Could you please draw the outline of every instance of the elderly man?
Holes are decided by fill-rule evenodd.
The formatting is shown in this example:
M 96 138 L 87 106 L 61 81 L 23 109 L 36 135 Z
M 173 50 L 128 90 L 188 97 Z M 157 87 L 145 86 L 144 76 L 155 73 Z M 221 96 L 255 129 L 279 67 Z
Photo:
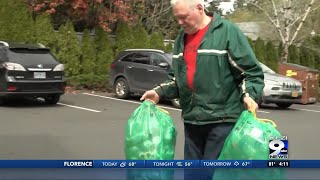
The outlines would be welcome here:
M 185 139 L 184 158 L 190 160 L 214 160 L 218 159 L 226 138 L 229 134 L 240 115 L 245 109 L 253 109 L 254 111 L 258 108 L 257 101 L 259 101 L 264 85 L 264 78 L 262 70 L 245 36 L 236 25 L 214 13 L 213 16 L 208 16 L 205 12 L 203 0 L 171 0 L 174 15 L 182 28 L 176 39 L 173 52 L 173 67 L 167 81 L 146 92 L 141 98 L 141 100 L 146 99 L 158 103 L 160 98 L 180 98 L 180 103 L 182 110 L 182 116 L 184 123 Z M 213 169 L 205 173 L 201 172 L 202 179 L 211 179 L 213 174 Z M 197 178 L 199 174 L 194 177 L 191 171 L 185 171 L 185 179 L 192 179 Z

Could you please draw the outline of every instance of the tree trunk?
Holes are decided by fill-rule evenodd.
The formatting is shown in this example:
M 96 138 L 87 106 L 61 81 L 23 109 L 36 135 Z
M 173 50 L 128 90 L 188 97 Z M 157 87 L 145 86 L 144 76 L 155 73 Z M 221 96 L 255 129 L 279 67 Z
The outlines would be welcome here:
M 281 62 L 287 62 L 288 61 L 289 47 L 289 43 L 286 42 L 283 46 L 283 54 L 282 52 Z

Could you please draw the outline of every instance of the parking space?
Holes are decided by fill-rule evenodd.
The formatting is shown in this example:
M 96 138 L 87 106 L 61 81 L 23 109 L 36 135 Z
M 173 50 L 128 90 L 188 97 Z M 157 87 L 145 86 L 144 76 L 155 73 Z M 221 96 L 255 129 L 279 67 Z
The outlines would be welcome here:
M 11 102 L 4 106 L 0 107 L 1 118 L 0 135 L 0 159 L 124 159 L 124 140 L 126 123 L 132 112 L 140 105 L 139 97 L 133 98 L 129 100 L 119 100 L 107 94 L 99 93 L 82 93 L 72 94 L 63 95 L 59 104 L 52 106 L 47 106 L 42 101 L 26 100 Z M 287 135 L 289 139 L 289 150 L 290 158 L 295 159 L 320 159 L 320 146 L 312 141 L 320 135 L 318 128 L 320 124 L 319 118 L 320 114 L 320 104 L 314 104 L 312 105 L 294 105 L 288 109 L 280 110 L 275 106 L 271 105 L 266 105 L 261 108 L 258 113 L 258 117 L 271 119 L 277 124 L 277 128 L 281 131 L 283 135 Z M 172 107 L 169 103 L 163 102 L 159 105 L 169 111 L 178 132 L 176 151 L 176 159 L 183 159 L 183 124 L 181 118 L 181 110 Z

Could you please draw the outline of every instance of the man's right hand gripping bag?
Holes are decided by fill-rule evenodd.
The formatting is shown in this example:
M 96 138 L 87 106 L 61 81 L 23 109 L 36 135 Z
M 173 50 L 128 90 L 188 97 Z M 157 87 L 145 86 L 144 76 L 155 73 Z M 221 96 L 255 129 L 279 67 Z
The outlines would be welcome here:
M 273 121 L 266 119 L 257 119 L 256 114 L 249 111 L 244 111 L 239 118 L 230 134 L 226 139 L 223 148 L 219 157 L 219 160 L 269 160 L 269 141 L 271 137 L 275 137 L 280 138 L 281 136 L 280 132 L 276 129 L 276 125 Z M 228 169 L 222 168 L 217 168 L 214 173 L 213 180 L 226 180 L 224 179 L 233 180 L 285 180 L 285 173 L 283 169 L 279 169 L 273 168 L 267 169 L 255 168 L 251 169 L 243 168 L 232 168 Z
M 173 121 L 168 112 L 164 110 L 159 108 L 150 101 L 146 100 L 133 112 L 128 121 L 126 129 L 125 144 L 125 153 L 126 159 L 131 160 L 173 160 L 175 152 L 176 138 L 177 133 Z M 154 170 L 132 170 L 128 171 L 127 179 L 133 179 L 137 180 L 142 179 L 149 180 L 153 179 L 158 180 L 169 180 L 173 178 L 173 170 L 163 169 L 158 169 Z

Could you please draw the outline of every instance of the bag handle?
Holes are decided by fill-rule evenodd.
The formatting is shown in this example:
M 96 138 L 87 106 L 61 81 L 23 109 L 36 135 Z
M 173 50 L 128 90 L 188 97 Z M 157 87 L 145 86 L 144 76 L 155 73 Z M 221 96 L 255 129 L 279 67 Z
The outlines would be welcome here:
M 154 104 L 156 108 L 163 112 L 164 112 L 164 113 L 169 115 L 169 112 L 157 106 L 155 102 L 154 101 L 150 99 L 146 99 L 145 101 L 148 101 Z
M 272 126 L 275 127 L 277 126 L 276 123 L 273 122 L 273 121 L 269 119 L 265 119 L 257 118 L 256 112 L 257 111 L 253 110 L 252 106 L 250 106 L 249 109 L 250 112 L 252 113 L 256 120 L 257 120 L 263 123 L 271 123 Z
M 169 115 L 169 112 L 157 106 L 156 107 L 156 108 L 165 113 Z

